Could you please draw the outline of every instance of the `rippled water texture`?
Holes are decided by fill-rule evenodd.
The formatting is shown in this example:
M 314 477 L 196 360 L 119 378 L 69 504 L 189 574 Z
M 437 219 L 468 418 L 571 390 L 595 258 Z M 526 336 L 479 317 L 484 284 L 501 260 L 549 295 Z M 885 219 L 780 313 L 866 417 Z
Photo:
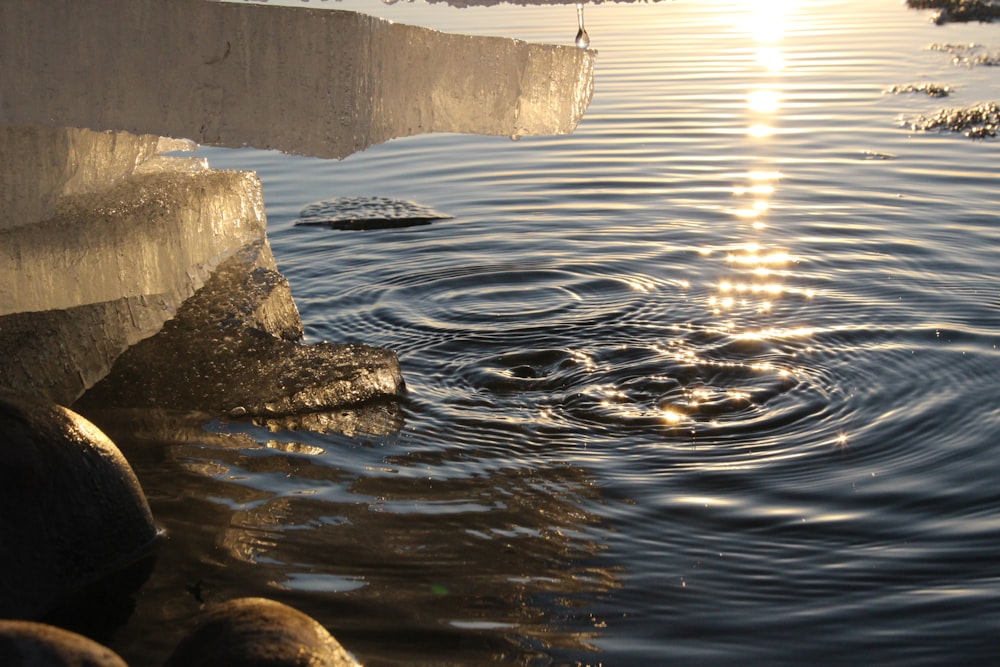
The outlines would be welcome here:
M 119 436 L 170 536 L 117 648 L 143 665 L 171 642 L 159 628 L 188 621 L 203 601 L 248 594 L 274 596 L 314 615 L 368 665 L 987 664 L 996 656 L 1000 612 L 1000 487 L 997 466 L 1000 316 L 997 142 L 907 129 L 904 119 L 1000 99 L 1000 71 L 954 58 L 935 44 L 980 44 L 985 52 L 1000 47 L 1000 25 L 937 25 L 895 0 L 826 2 L 677 1 L 658 4 L 587 6 L 585 28 L 598 55 L 593 101 L 575 135 L 520 140 L 444 135 L 393 141 L 335 163 L 252 151 L 205 151 L 214 166 L 256 169 L 264 180 L 272 242 L 301 310 L 310 340 L 358 341 L 397 349 L 409 388 L 400 432 L 385 436 L 274 432 L 241 422 L 200 425 L 177 414 L 170 430 L 131 425 Z M 401 21 L 454 31 L 572 44 L 578 29 L 575 6 L 452 10 L 444 6 L 356 4 Z M 416 203 L 452 217 L 415 227 L 345 231 L 294 224 L 304 206 L 341 197 L 384 197 Z M 945 101 L 921 92 L 921 83 L 950 88 Z

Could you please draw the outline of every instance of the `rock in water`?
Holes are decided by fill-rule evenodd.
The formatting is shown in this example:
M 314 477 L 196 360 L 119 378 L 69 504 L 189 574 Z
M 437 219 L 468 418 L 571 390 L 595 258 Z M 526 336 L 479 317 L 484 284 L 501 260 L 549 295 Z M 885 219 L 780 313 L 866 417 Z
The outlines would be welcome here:
M 166 667 L 217 667 L 223 665 L 235 665 L 281 667 L 360 667 L 359 663 L 313 618 L 281 603 L 263 598 L 245 598 L 226 602 L 206 612 L 197 625 L 180 643 L 166 663 Z
M 26 621 L 0 621 L 0 663 L 6 667 L 127 667 L 126 663 L 114 652 L 80 635 L 45 624 Z
M 0 546 L 0 617 L 28 619 L 51 613 L 75 592 L 119 571 L 145 554 L 157 533 L 148 503 L 129 464 L 111 440 L 89 421 L 72 411 L 56 405 L 37 403 L 0 389 Z
M 451 218 L 434 210 L 411 202 L 380 197 L 353 197 L 328 199 L 311 204 L 302 209 L 296 225 L 324 226 L 332 229 L 349 230 L 381 229 L 405 227 L 430 224 L 432 221 Z

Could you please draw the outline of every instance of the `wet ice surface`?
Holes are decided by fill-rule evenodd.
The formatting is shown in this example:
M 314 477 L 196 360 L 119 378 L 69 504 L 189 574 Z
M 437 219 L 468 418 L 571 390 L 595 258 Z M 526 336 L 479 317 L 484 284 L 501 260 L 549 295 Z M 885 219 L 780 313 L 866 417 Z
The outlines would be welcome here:
M 325 226 L 332 229 L 347 230 L 380 229 L 405 227 L 429 224 L 436 220 L 448 219 L 450 216 L 412 202 L 381 197 L 342 197 L 315 202 L 303 208 L 295 225 Z

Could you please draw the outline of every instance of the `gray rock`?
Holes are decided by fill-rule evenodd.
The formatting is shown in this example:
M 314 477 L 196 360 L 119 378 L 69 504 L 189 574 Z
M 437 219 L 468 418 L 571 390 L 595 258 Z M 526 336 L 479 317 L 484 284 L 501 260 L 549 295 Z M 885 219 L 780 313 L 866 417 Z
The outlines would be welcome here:
M 282 603 L 262 598 L 244 598 L 223 603 L 207 611 L 197 625 L 180 643 L 164 667 L 360 667 L 359 663 L 314 619 Z
M 74 592 L 132 564 L 147 552 L 157 533 L 147 501 L 130 466 L 115 445 L 97 427 L 73 411 L 51 404 L 42 404 L 0 391 L 0 542 L 0 617 L 28 619 L 46 614 Z
M 23 621 L 0 620 L 0 665 L 7 667 L 127 667 L 126 663 L 113 651 L 80 635 L 45 624 Z

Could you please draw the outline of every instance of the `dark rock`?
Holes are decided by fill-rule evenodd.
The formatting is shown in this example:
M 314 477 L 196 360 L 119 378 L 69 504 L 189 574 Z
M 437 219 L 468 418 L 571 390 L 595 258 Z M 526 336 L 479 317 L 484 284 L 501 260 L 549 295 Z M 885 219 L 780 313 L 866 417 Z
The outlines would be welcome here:
M 56 405 L 36 403 L 0 389 L 0 500 L 3 506 L 0 523 L 0 618 L 36 618 L 51 611 L 75 592 L 129 566 L 146 554 L 157 533 L 149 507 L 134 473 L 116 446 L 93 424 L 71 410 Z
M 1000 17 L 1000 6 L 988 0 L 907 0 L 907 6 L 916 9 L 933 9 L 937 10 L 933 16 L 933 21 L 938 24 L 953 22 L 992 22 Z
M 314 619 L 284 604 L 263 598 L 244 598 L 223 603 L 209 610 L 191 632 L 182 640 L 166 663 L 165 667 L 359 667 L 359 663 Z
M 126 663 L 114 652 L 80 635 L 48 625 L 26 621 L 15 621 L 5 620 L 0 622 L 0 665 L 7 667 L 127 667 Z
M 325 200 L 311 204 L 302 209 L 295 225 L 320 226 L 341 230 L 358 230 L 395 228 L 426 225 L 436 220 L 446 219 L 450 217 L 427 207 L 412 202 L 381 197 L 350 197 Z

